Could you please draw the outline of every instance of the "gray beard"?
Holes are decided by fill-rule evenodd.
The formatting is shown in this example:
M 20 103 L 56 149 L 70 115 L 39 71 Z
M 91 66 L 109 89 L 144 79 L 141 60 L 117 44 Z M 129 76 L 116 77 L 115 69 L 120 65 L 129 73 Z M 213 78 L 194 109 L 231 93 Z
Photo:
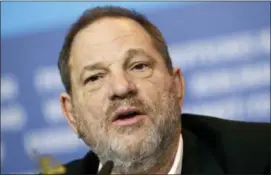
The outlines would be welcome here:
M 156 117 L 152 117 L 152 122 L 151 126 L 146 127 L 146 125 L 140 123 L 131 127 L 123 128 L 116 128 L 117 134 L 115 137 L 110 135 L 110 131 L 107 130 L 106 125 L 102 123 L 98 126 L 93 127 L 86 121 L 78 121 L 78 131 L 85 143 L 92 148 L 92 149 L 99 157 L 102 164 L 111 159 L 114 163 L 113 174 L 126 174 L 147 173 L 151 168 L 159 166 L 158 164 L 163 164 L 163 161 L 167 161 L 166 158 L 162 158 L 170 147 L 180 127 L 180 122 L 179 118 L 180 112 L 180 107 L 178 101 L 172 92 L 169 96 L 162 98 L 162 100 L 153 106 L 160 106 L 154 111 L 153 109 L 152 113 Z M 145 129 L 146 134 L 144 138 L 133 142 L 133 144 L 124 144 L 129 142 L 129 140 L 124 141 L 122 137 L 127 138 L 130 134 L 133 139 L 133 132 L 137 132 L 138 129 Z M 165 104 L 165 102 L 170 102 L 170 104 Z

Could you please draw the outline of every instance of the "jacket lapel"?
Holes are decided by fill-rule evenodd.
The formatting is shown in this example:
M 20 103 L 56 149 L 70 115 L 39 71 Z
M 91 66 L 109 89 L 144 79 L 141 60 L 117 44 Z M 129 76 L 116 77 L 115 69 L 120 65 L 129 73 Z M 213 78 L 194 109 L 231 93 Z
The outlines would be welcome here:
M 212 154 L 212 153 L 208 147 L 202 142 L 191 132 L 185 129 L 182 129 L 183 143 L 184 147 L 183 148 L 183 156 L 182 171 L 182 175 L 195 174 L 217 175 L 221 175 L 224 174 L 222 169 Z
M 184 129 L 182 129 L 183 145 L 183 156 L 182 165 L 182 169 L 181 173 L 185 175 L 192 174 L 198 174 L 200 173 L 199 158 L 199 148 L 197 140 L 195 136 L 190 132 Z

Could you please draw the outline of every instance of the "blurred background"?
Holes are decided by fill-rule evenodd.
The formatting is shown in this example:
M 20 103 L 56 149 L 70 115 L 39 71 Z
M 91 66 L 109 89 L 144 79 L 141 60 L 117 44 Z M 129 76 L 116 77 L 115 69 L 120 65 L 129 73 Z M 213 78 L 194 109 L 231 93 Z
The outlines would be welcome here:
M 31 155 L 35 149 L 41 154 L 50 154 L 63 163 L 84 155 L 88 149 L 72 132 L 60 111 L 58 96 L 63 89 L 57 67 L 58 55 L 65 36 L 69 27 L 81 14 L 85 9 L 99 5 L 111 4 L 132 8 L 145 14 L 154 24 L 158 26 L 164 35 L 169 46 L 174 65 L 180 67 L 184 74 L 186 82 L 186 93 L 183 112 L 210 115 L 215 117 L 241 121 L 264 122 L 270 123 L 270 2 L 95 2 L 1 2 L 1 174 L 12 173 L 30 173 L 38 171 L 37 160 Z

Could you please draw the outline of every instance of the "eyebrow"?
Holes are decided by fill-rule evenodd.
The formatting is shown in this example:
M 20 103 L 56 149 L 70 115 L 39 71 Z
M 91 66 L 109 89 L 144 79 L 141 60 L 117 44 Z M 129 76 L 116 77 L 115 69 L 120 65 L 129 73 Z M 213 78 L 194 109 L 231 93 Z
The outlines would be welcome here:
M 126 52 L 124 56 L 125 61 L 124 63 L 124 67 L 126 67 L 132 59 L 136 56 L 141 55 L 146 57 L 152 60 L 153 62 L 154 60 L 155 59 L 142 49 L 140 48 L 137 49 L 130 49 L 127 51 Z M 104 64 L 100 62 L 98 62 L 84 66 L 83 70 L 80 75 L 80 79 L 81 81 L 83 80 L 83 76 L 85 71 L 91 71 L 99 69 L 104 69 L 105 65 Z
M 126 67 L 129 62 L 136 56 L 141 55 L 146 57 L 153 61 L 154 61 L 154 58 L 142 49 L 140 48 L 138 49 L 129 49 L 126 53 L 124 59 L 125 57 L 124 67 Z

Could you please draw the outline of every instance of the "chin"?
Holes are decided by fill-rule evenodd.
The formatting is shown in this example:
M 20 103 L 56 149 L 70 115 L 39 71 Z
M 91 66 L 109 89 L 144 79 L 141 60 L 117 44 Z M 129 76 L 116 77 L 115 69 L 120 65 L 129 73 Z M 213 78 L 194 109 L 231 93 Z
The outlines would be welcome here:
M 149 137 L 150 137 L 146 130 L 143 128 L 138 128 L 131 130 L 125 133 L 118 134 L 120 135 L 116 137 L 120 138 L 118 139 L 120 143 L 127 145 L 133 146 L 135 145 L 139 145 L 143 143 L 147 138 L 147 141 Z
M 137 135 L 140 133 L 142 134 L 143 133 L 147 131 L 147 128 L 151 126 L 147 126 L 147 124 L 146 123 L 142 121 L 142 122 L 137 123 L 132 125 L 122 126 L 112 126 L 112 130 L 115 130 L 113 131 L 116 135 L 120 135 L 120 137 L 130 136 Z
M 146 144 L 146 141 L 143 139 L 140 140 L 135 137 L 134 138 L 129 140 L 130 141 L 124 140 L 120 141 L 119 143 L 118 150 L 116 150 L 119 154 L 122 160 L 127 160 L 136 159 L 141 157 L 145 157 L 151 154 L 154 150 L 154 145 L 156 144 Z

